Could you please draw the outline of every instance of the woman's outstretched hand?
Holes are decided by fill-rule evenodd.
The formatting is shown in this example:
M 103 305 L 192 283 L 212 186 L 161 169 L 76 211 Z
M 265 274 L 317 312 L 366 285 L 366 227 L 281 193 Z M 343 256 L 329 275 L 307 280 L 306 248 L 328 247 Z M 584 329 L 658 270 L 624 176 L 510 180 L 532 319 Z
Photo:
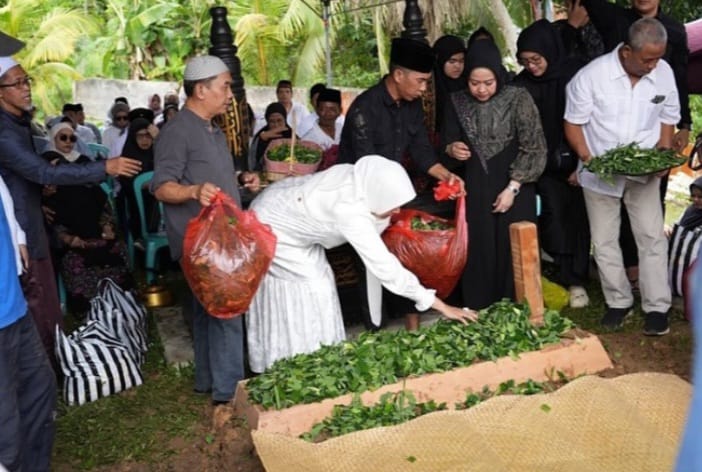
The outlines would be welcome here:
M 461 308 L 445 304 L 444 302 L 437 298 L 432 306 L 432 307 L 441 313 L 445 318 L 458 321 L 464 324 L 468 324 L 468 322 L 475 322 L 478 318 L 478 314 L 477 312 L 466 307 Z

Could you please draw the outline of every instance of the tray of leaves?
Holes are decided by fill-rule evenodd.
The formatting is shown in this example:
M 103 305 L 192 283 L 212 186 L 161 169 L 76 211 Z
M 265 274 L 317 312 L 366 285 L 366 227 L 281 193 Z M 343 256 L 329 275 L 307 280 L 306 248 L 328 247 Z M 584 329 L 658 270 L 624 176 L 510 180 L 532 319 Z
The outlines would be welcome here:
M 288 176 L 305 175 L 316 172 L 321 162 L 323 151 L 321 147 L 314 142 L 302 140 L 281 139 L 271 141 L 264 154 L 264 161 L 268 179 L 271 180 L 278 180 Z
M 478 321 L 467 325 L 443 320 L 417 331 L 392 331 L 364 332 L 355 340 L 322 347 L 313 353 L 297 355 L 277 361 L 266 372 L 247 381 L 248 401 L 260 405 L 265 409 L 284 409 L 298 404 L 311 403 L 345 394 L 374 390 L 384 385 L 395 383 L 401 378 L 446 371 L 482 360 L 495 360 L 504 356 L 516 357 L 522 353 L 538 350 L 547 345 L 558 343 L 562 334 L 574 327 L 572 322 L 553 311 L 546 311 L 543 326 L 534 326 L 529 322 L 529 306 L 504 300 L 480 311 Z
M 673 150 L 648 149 L 640 148 L 637 143 L 633 142 L 629 144 L 611 149 L 600 156 L 592 159 L 583 167 L 587 170 L 594 173 L 604 180 L 611 181 L 614 175 L 641 176 L 648 175 L 679 166 L 687 162 L 687 158 L 680 156 Z

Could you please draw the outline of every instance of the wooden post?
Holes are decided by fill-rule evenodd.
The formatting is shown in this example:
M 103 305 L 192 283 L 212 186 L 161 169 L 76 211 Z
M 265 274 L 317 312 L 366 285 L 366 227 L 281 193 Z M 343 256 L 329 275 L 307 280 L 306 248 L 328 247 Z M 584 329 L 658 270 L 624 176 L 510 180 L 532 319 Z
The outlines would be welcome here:
M 516 300 L 520 302 L 526 301 L 530 307 L 531 313 L 530 319 L 533 324 L 539 324 L 543 322 L 544 304 L 543 300 L 537 227 L 534 223 L 524 221 L 510 224 L 510 236 L 515 288 Z

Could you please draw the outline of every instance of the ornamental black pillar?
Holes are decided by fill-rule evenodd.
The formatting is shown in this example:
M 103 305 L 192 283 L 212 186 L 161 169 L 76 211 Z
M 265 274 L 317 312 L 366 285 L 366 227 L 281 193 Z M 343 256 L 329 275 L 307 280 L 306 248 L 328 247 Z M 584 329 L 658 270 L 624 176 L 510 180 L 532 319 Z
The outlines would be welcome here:
M 232 31 L 227 20 L 227 9 L 223 7 L 212 7 L 210 11 L 212 22 L 210 33 L 210 41 L 212 45 L 209 49 L 209 54 L 219 57 L 228 67 L 232 76 L 232 90 L 234 98 L 226 113 L 217 118 L 217 122 L 226 134 L 229 148 L 238 168 L 245 162 L 248 152 L 248 146 L 251 129 L 248 107 L 244 85 L 244 80 L 241 74 L 241 65 L 237 53 L 237 48 L 234 43 Z
M 428 43 L 427 38 L 426 40 L 427 31 L 423 26 L 423 16 L 417 0 L 406 0 L 406 5 L 403 17 L 403 25 L 405 29 L 401 34 L 402 37 L 413 39 L 424 43 Z

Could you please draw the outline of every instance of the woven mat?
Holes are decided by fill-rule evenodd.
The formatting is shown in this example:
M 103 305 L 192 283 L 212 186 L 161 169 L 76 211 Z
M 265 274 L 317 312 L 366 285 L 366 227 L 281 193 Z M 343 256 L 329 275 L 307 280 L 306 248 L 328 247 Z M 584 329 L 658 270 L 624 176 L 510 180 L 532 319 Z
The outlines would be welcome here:
M 608 379 L 592 376 L 579 378 L 553 393 L 530 396 L 502 396 L 493 398 L 469 410 L 436 412 L 395 427 L 383 427 L 354 433 L 315 444 L 282 435 L 256 431 L 252 433 L 257 451 L 267 471 L 371 472 L 382 471 L 487 471 L 491 472 L 566 471 L 663 472 L 673 468 L 693 387 L 675 375 L 642 373 Z

